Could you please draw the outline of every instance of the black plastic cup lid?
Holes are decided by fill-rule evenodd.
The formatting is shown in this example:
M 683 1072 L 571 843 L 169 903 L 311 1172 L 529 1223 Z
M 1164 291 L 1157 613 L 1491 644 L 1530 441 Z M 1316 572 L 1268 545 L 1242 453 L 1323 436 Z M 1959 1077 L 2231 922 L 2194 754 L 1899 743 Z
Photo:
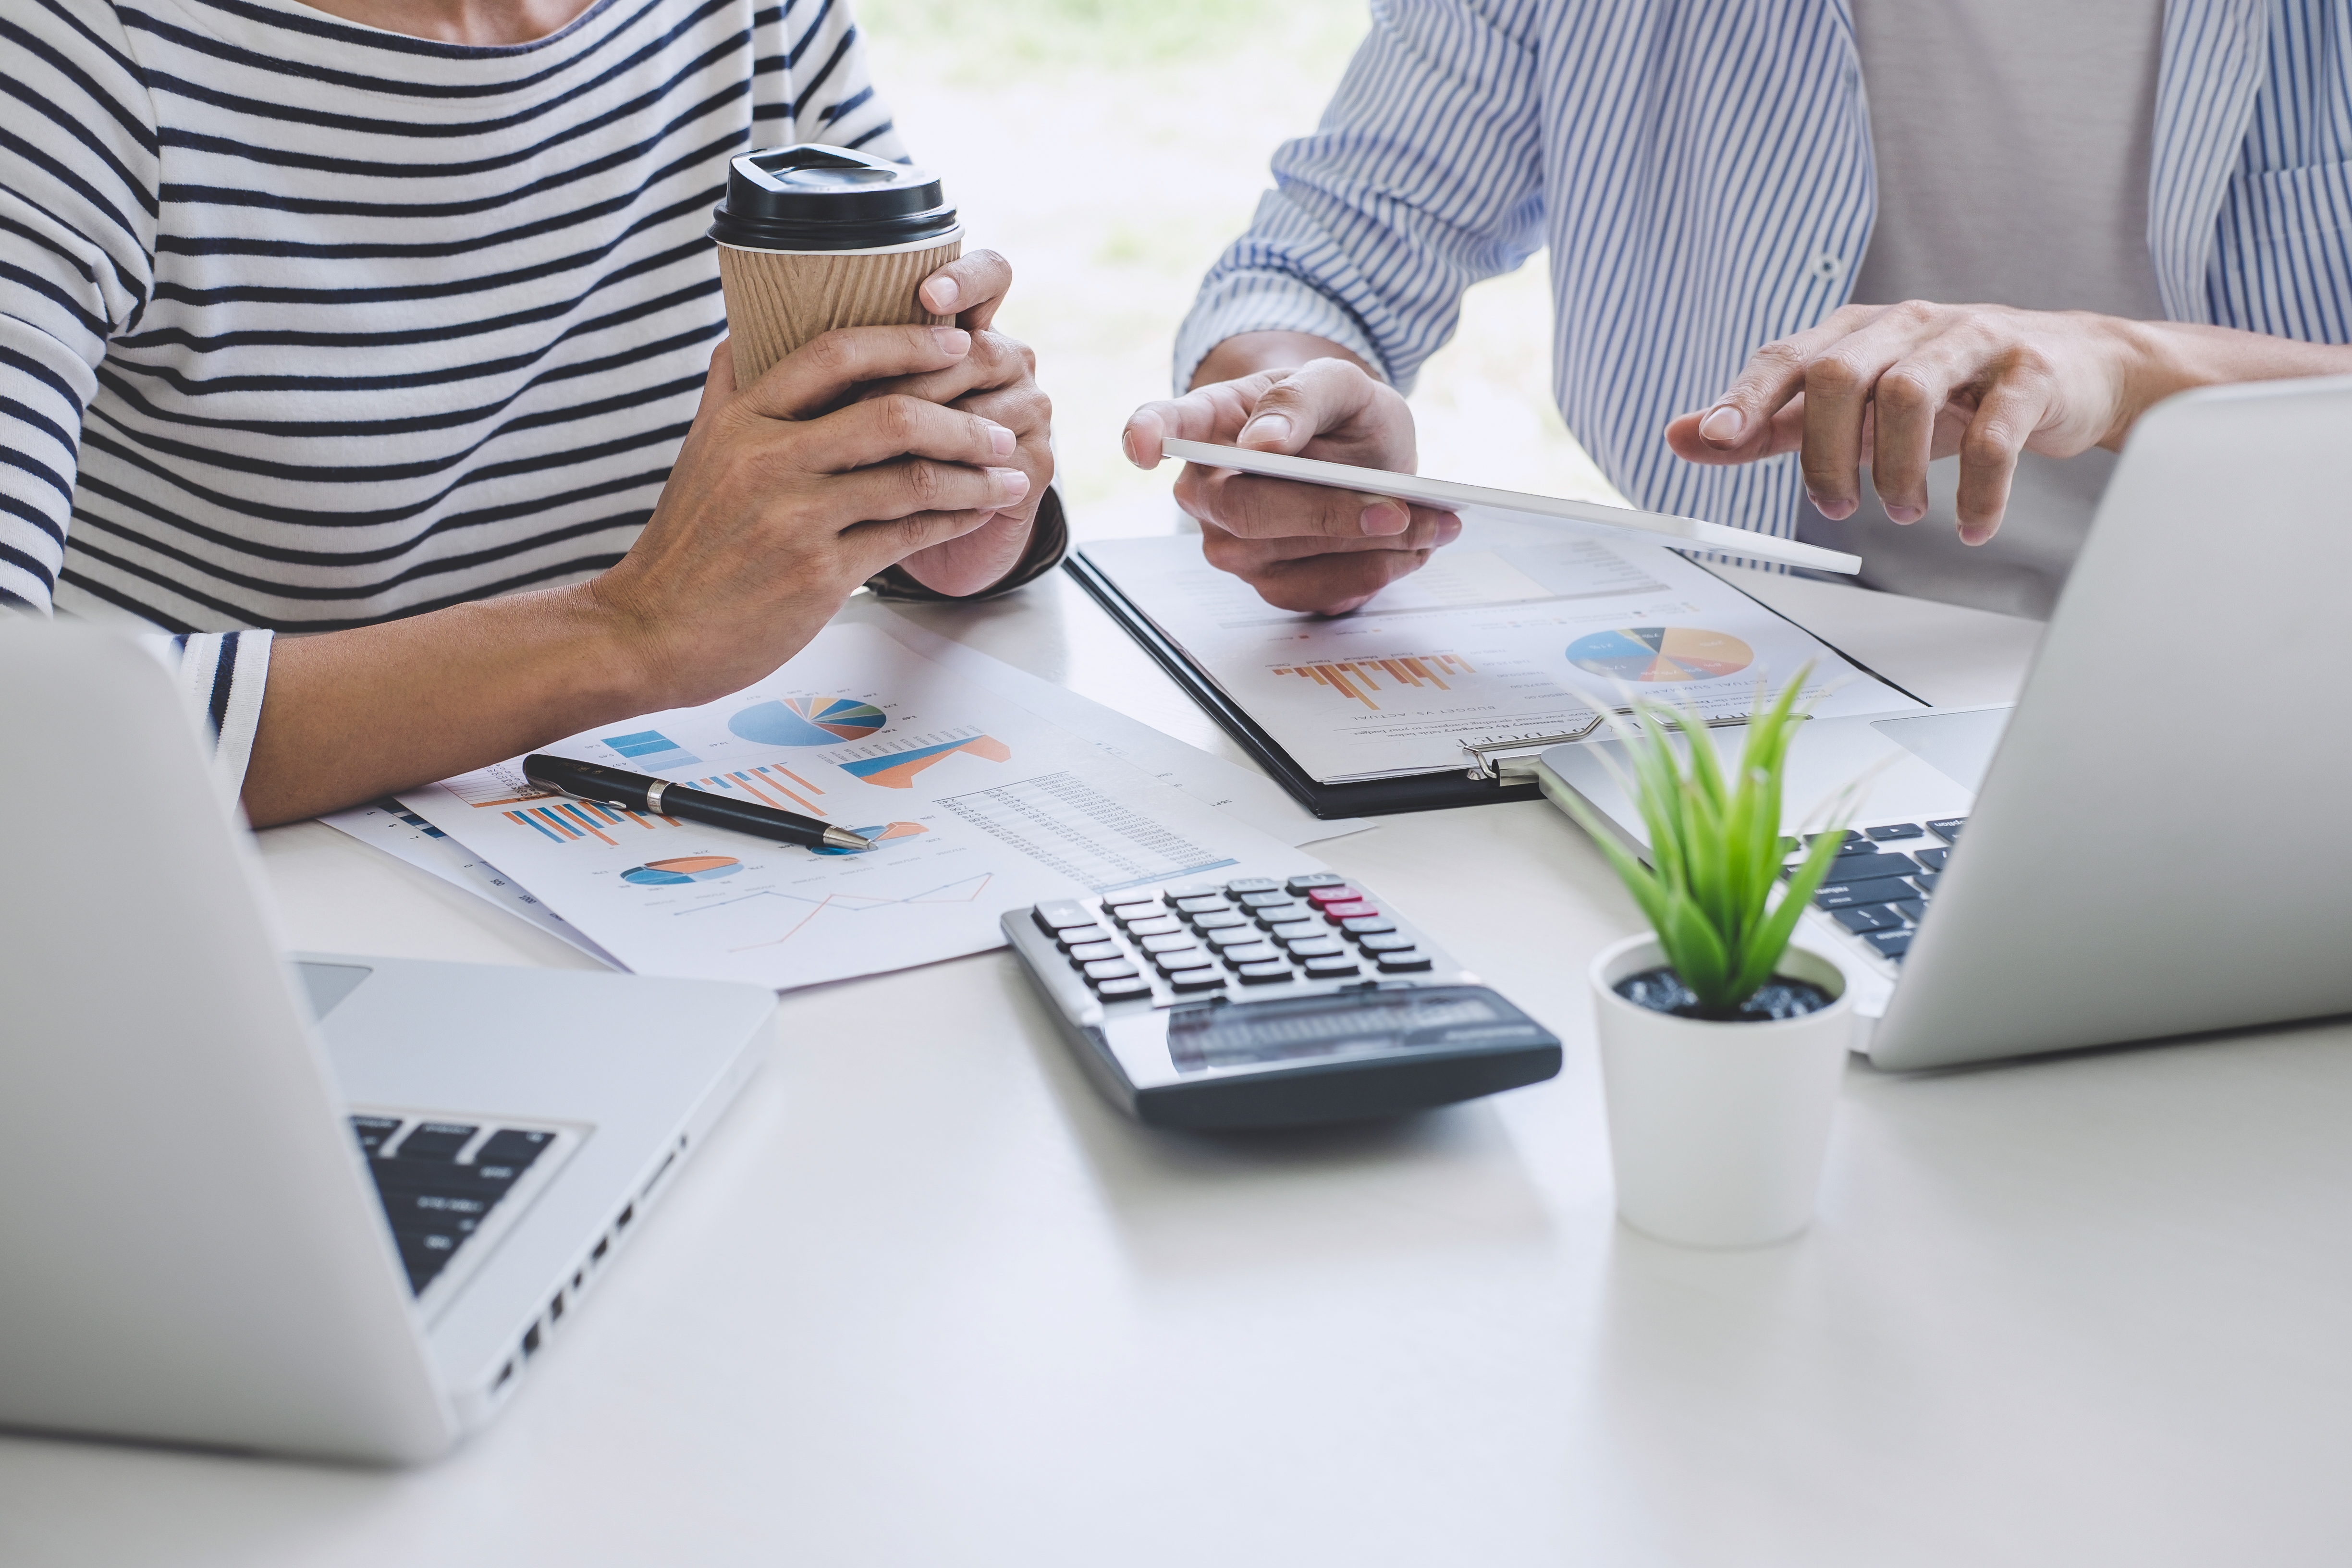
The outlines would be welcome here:
M 715 210 L 709 237 L 732 247 L 800 252 L 860 250 L 943 240 L 958 227 L 956 208 L 947 205 L 941 183 L 930 173 L 855 151 L 812 142 L 746 153 L 730 160 L 726 198 Z

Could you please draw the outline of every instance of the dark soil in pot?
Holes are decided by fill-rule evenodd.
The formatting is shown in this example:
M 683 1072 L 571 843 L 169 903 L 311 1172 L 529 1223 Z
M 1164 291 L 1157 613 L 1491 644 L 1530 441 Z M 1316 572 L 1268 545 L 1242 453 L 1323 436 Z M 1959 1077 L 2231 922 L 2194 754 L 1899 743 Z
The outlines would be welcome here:
M 1775 974 L 1734 1012 L 1703 1010 L 1694 994 L 1669 967 L 1656 967 L 1627 976 L 1612 986 L 1616 994 L 1638 1006 L 1678 1016 L 1713 1021 L 1750 1022 L 1777 1021 L 1802 1016 L 1830 1006 L 1835 999 L 1819 984 Z

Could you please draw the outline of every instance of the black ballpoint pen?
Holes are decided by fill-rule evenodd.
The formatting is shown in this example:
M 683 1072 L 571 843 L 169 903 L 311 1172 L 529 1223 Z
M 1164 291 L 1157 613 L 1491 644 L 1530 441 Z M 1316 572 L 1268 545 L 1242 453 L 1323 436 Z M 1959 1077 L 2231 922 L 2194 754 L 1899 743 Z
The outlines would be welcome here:
M 667 816 L 814 847 L 864 851 L 873 847 L 873 841 L 820 819 L 726 796 L 625 770 L 536 752 L 523 759 L 523 771 L 530 782 L 541 787 L 649 815 Z

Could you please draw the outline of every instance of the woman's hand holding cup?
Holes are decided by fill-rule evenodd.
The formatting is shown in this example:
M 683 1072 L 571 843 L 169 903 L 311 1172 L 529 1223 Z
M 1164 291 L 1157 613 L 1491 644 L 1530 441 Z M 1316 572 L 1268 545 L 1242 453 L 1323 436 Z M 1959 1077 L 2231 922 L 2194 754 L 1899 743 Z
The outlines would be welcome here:
M 994 251 L 969 253 L 934 273 L 919 291 L 925 307 L 971 332 L 971 349 L 960 362 L 944 369 L 895 379 L 863 389 L 861 397 L 914 396 L 982 416 L 1015 433 L 1016 447 L 1006 462 L 1027 476 L 1031 487 L 1018 503 L 999 509 L 969 531 L 908 555 L 898 563 L 919 582 L 940 593 L 959 595 L 980 592 L 1005 576 L 1025 551 L 1037 508 L 1055 468 L 1050 443 L 1052 404 L 1034 379 L 1035 356 L 1026 344 L 989 329 L 1012 282 L 1012 266 Z
M 961 328 L 963 350 L 946 364 L 891 366 L 842 389 L 841 398 L 877 403 L 919 399 L 982 418 L 1014 434 L 1006 466 L 1026 477 L 1028 488 L 999 507 L 975 507 L 961 499 L 919 514 L 893 514 L 910 547 L 874 569 L 898 564 L 925 585 L 950 596 L 979 593 L 1003 578 L 1020 561 L 1053 467 L 1049 443 L 1051 405 L 1035 384 L 1031 351 L 990 329 L 1013 277 L 1009 264 L 994 252 L 962 253 L 962 227 L 940 182 L 929 172 L 840 147 L 802 143 L 731 159 L 725 198 L 715 211 L 711 237 L 717 242 L 736 363 L 764 387 L 766 367 L 810 352 L 846 331 L 927 323 Z
M 793 351 L 748 388 L 736 385 L 730 345 L 718 346 L 698 413 L 651 520 L 628 554 L 591 585 L 596 603 L 612 617 L 651 707 L 693 705 L 738 689 L 782 664 L 825 624 L 857 586 L 889 565 L 989 526 L 1008 511 L 1025 519 L 1034 510 L 1034 483 L 1020 457 L 1021 433 L 983 412 L 903 391 L 875 391 L 877 384 L 970 384 L 953 403 L 1021 402 L 1017 386 L 1001 385 L 1003 350 L 990 350 L 992 367 L 971 368 L 978 339 L 964 328 L 903 325 L 836 329 Z

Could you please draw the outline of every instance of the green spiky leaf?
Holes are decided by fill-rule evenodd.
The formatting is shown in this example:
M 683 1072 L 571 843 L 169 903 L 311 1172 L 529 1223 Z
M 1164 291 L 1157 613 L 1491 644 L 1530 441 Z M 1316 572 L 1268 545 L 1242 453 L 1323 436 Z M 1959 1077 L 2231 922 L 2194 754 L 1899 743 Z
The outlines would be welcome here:
M 1727 768 L 1718 757 L 1703 717 L 1689 706 L 1673 707 L 1642 697 L 1633 700 L 1631 721 L 1618 724 L 1627 765 L 1601 759 L 1639 810 L 1651 848 L 1647 867 L 1625 849 L 1594 811 L 1572 795 L 1563 804 L 1592 837 L 1651 922 L 1668 963 L 1707 1014 L 1728 1017 L 1769 980 L 1788 947 L 1798 919 L 1830 869 L 1855 803 L 1856 785 L 1841 792 L 1810 851 L 1783 885 L 1783 865 L 1798 846 L 1780 833 L 1786 759 L 1797 728 L 1810 713 L 1800 699 L 1811 667 L 1807 664 L 1768 701 L 1762 689 L 1745 731 L 1737 764 Z

